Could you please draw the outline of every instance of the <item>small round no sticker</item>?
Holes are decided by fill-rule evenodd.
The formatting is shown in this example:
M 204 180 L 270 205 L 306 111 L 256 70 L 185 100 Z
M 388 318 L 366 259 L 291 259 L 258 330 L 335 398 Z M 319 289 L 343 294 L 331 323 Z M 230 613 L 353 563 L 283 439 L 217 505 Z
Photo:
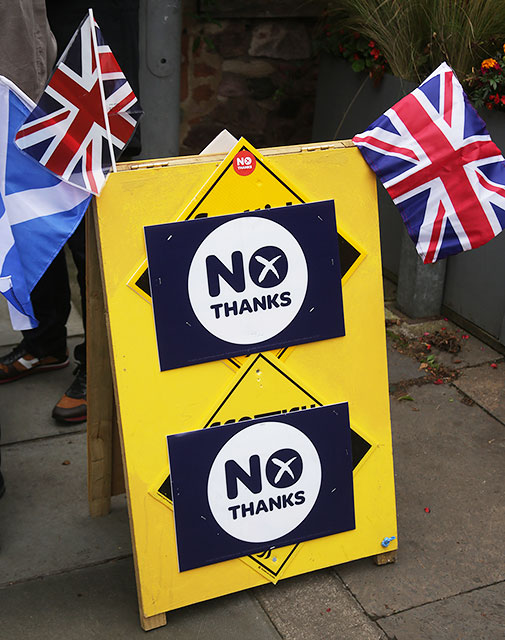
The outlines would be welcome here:
M 244 149 L 237 153 L 233 160 L 233 165 L 235 172 L 239 175 L 243 176 L 247 176 L 251 174 L 254 170 L 256 166 L 256 159 L 253 154 L 248 151 Z

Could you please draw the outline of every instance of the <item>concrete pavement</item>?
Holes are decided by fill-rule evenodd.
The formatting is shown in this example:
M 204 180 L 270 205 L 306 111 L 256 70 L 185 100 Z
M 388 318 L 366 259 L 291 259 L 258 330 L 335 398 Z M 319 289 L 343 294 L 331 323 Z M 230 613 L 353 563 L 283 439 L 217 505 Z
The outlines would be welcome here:
M 388 344 L 400 552 L 396 564 L 377 568 L 369 558 L 168 613 L 167 626 L 150 632 L 149 637 L 181 640 L 236 638 L 243 640 L 382 640 L 505 640 L 505 560 L 503 542 L 505 527 L 505 464 L 505 358 L 471 336 L 461 341 L 462 349 L 458 355 L 429 350 L 444 371 L 459 370 L 459 377 L 439 385 L 408 351 L 408 345 L 440 328 L 455 333 L 458 329 L 448 322 L 416 323 L 388 311 Z M 2 428 L 2 466 L 8 490 L 0 503 L 0 639 L 4 640 L 116 638 L 145 637 L 139 626 L 125 497 L 114 498 L 112 512 L 106 518 L 90 519 L 87 513 L 85 424 L 68 429 L 54 425 L 49 411 L 72 378 L 71 368 L 0 386 L 0 421 Z M 2 305 L 0 312 L 1 353 L 16 341 Z M 72 334 L 80 332 L 79 316 L 73 315 Z

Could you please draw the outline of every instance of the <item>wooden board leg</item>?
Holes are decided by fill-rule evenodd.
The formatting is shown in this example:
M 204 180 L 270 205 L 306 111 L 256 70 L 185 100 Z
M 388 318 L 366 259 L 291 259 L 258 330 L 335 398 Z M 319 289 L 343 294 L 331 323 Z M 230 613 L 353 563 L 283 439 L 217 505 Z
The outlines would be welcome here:
M 397 550 L 391 550 L 374 556 L 374 563 L 379 566 L 384 566 L 382 565 L 390 564 L 396 562 L 397 558 Z
M 87 395 L 88 407 L 87 430 L 88 458 L 88 496 L 90 515 L 94 517 L 108 514 L 110 510 L 112 465 L 112 438 L 114 422 L 114 401 L 109 350 L 106 328 L 103 290 L 98 255 L 93 201 L 92 206 L 86 214 L 86 252 L 87 326 L 86 336 L 87 348 Z
M 157 614 L 150 617 L 146 617 L 140 612 L 140 622 L 141 626 L 144 631 L 149 631 L 166 625 L 166 613 Z

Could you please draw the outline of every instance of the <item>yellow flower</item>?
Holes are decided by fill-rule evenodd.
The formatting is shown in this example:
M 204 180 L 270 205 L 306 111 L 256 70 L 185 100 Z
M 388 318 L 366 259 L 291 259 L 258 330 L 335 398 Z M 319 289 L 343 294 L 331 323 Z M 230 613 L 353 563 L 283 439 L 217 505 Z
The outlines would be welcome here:
M 483 60 L 481 64 L 481 68 L 484 69 L 496 68 L 498 65 L 497 61 L 493 58 L 489 58 L 484 60 Z

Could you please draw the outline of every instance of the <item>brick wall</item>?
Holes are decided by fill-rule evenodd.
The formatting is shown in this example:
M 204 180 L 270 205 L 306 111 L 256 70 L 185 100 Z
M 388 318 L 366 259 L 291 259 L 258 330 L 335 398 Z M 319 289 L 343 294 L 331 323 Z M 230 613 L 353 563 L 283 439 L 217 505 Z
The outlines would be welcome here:
M 315 95 L 317 61 L 313 53 L 312 34 L 319 7 L 310 2 L 293 9 L 297 2 L 273 1 L 269 2 L 230 2 L 214 0 L 208 10 L 194 2 L 186 8 L 183 27 L 181 82 L 181 155 L 199 153 L 224 127 L 237 137 L 244 136 L 256 147 L 296 144 L 310 141 Z

